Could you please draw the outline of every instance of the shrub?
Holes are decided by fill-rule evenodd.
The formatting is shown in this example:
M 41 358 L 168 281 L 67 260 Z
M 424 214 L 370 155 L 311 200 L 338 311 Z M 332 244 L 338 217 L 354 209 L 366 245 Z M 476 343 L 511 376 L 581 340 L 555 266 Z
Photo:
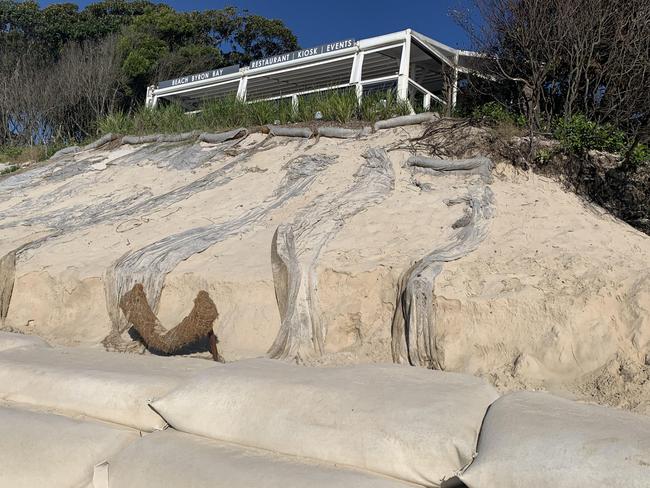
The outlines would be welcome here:
M 472 112 L 472 118 L 486 120 L 493 123 L 502 124 L 510 124 L 515 126 L 522 127 L 526 125 L 526 119 L 524 115 L 514 113 L 507 109 L 503 104 L 493 101 L 482 105 L 476 108 Z
M 599 150 L 626 156 L 633 142 L 623 131 L 609 124 L 599 124 L 589 119 L 581 113 L 568 118 L 562 118 L 555 122 L 553 134 L 555 138 L 559 140 L 564 149 L 575 154 L 583 154 L 590 150 Z M 633 164 L 642 164 L 650 162 L 650 148 L 643 144 L 636 144 L 629 155 L 629 162 Z
M 210 100 L 204 104 L 200 113 L 196 115 L 197 121 L 204 129 L 211 130 L 216 130 L 244 125 L 248 125 L 247 114 L 248 107 L 234 96 L 230 96 L 225 98 Z
M 375 91 L 363 96 L 359 112 L 360 119 L 371 122 L 386 119 L 397 116 L 406 115 L 410 113 L 410 107 L 407 102 L 399 99 L 395 90 L 388 90 L 384 91 Z
M 66 144 L 58 143 L 49 145 L 43 144 L 38 144 L 26 146 L 0 146 L 0 163 L 22 163 L 32 161 L 41 161 L 47 159 Z M 4 174 L 8 173 L 6 170 Z
M 650 149 L 647 145 L 643 144 L 637 144 L 630 155 L 630 162 L 633 164 L 646 164 L 650 163 Z
M 23 152 L 23 148 L 15 146 L 0 146 L 0 162 L 10 162 L 18 159 Z
M 602 125 L 590 120 L 582 114 L 578 114 L 568 118 L 563 118 L 556 121 L 553 133 L 565 149 L 576 154 L 581 154 L 592 149 L 617 153 L 623 153 L 629 147 L 627 138 L 624 132 L 609 125 Z
M 6 167 L 1 170 L 0 171 L 0 176 L 12 173 L 18 170 L 20 166 L 16 165 L 8 165 L 10 166 Z
M 241 125 L 260 125 L 271 124 L 276 120 L 277 110 L 273 101 L 258 101 L 260 102 L 255 102 L 246 107 L 246 114 L 243 118 L 247 123 Z
M 346 123 L 355 118 L 358 112 L 358 100 L 355 91 L 350 89 L 342 90 L 324 93 L 319 103 L 321 112 L 325 120 L 332 120 L 342 123 Z
M 115 112 L 108 115 L 98 122 L 98 131 L 103 134 L 111 133 L 124 134 L 131 134 L 134 130 L 134 119 L 122 112 Z

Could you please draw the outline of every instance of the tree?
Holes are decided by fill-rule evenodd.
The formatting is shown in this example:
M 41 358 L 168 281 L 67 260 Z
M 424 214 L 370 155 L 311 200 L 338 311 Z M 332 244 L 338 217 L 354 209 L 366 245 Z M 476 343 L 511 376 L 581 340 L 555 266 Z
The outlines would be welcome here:
M 231 7 L 200 12 L 177 12 L 172 7 L 147 1 L 105 0 L 91 4 L 81 10 L 73 3 L 53 4 L 41 9 L 36 1 L 0 0 L 0 144 L 30 144 L 58 140 L 67 143 L 93 134 L 98 118 L 113 110 L 127 111 L 144 101 L 147 86 L 160 80 L 221 67 L 297 49 L 297 39 L 281 21 L 268 19 Z
M 549 128 L 552 120 L 558 117 L 570 118 L 577 113 L 585 114 L 589 119 L 623 129 L 635 141 L 631 148 L 638 142 L 648 140 L 648 120 L 650 113 L 650 99 L 646 92 L 650 84 L 650 3 L 645 0 L 576 0 L 569 2 L 562 0 L 472 0 L 481 20 L 475 23 L 466 12 L 455 16 L 469 33 L 478 49 L 490 60 L 489 73 L 493 79 L 501 80 L 501 89 L 496 90 L 502 103 L 507 104 L 512 100 L 518 100 L 518 108 L 527 115 L 531 133 Z

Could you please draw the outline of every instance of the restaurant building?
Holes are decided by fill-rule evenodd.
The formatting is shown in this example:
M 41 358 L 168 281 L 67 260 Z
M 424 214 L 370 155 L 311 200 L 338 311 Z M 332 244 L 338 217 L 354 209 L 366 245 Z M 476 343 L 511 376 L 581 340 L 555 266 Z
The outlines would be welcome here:
M 399 32 L 361 40 L 347 39 L 293 52 L 253 61 L 247 66 L 231 66 L 163 81 L 147 89 L 147 106 L 154 107 L 164 100 L 177 102 L 189 111 L 198 110 L 204 101 L 220 97 L 235 96 L 246 102 L 289 99 L 296 105 L 303 96 L 330 90 L 354 89 L 360 101 L 366 93 L 379 90 L 394 90 L 400 99 L 408 100 L 413 108 L 431 109 L 432 105 L 455 107 L 457 101 L 459 84 L 469 74 L 480 57 L 477 53 L 454 49 L 408 28 Z

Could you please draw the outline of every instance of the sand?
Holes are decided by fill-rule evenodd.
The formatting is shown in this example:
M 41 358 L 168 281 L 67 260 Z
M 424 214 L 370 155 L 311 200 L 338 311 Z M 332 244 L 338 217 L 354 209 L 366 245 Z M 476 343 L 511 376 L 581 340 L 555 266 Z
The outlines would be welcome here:
M 39 336 L 56 345 L 95 347 L 115 329 L 115 310 L 107 299 L 112 270 L 120 257 L 193 229 L 219 229 L 226 225 L 235 230 L 172 264 L 170 272 L 159 276 L 160 295 L 156 313 L 163 324 L 174 325 L 189 313 L 196 293 L 206 289 L 221 314 L 215 326 L 221 352 L 227 361 L 266 355 L 281 327 L 271 262 L 271 242 L 278 225 L 293 223 L 299 212 L 321 199 L 345 194 L 353 185 L 369 148 L 386 148 L 422 130 L 419 126 L 381 131 L 359 140 L 310 140 L 250 135 L 235 147 L 204 144 L 155 144 L 76 153 L 29 171 L 0 179 L 0 256 L 17 251 L 13 289 L 3 327 Z M 650 414 L 650 238 L 584 202 L 554 182 L 497 162 L 490 185 L 495 208 L 484 240 L 468 255 L 444 264 L 435 279 L 432 301 L 432 337 L 442 370 L 466 372 L 486 378 L 501 390 L 542 389 Z M 462 205 L 448 206 L 445 201 L 465 196 L 480 176 L 452 174 L 434 175 L 405 166 L 408 151 L 389 151 L 395 187 L 381 200 L 373 200 L 352 215 L 323 212 L 308 223 L 314 228 L 334 229 L 313 263 L 320 322 L 324 331 L 324 351 L 302 351 L 299 361 L 311 365 L 324 365 L 392 361 L 391 330 L 400 277 L 415 262 L 451 240 L 465 211 Z M 306 156 L 335 158 L 331 163 L 304 177 L 291 195 L 277 193 L 287 181 L 287 163 Z M 336 224 L 323 227 L 318 219 L 337 219 Z M 126 333 L 121 339 L 142 350 Z M 264 144 L 248 154 L 254 144 Z

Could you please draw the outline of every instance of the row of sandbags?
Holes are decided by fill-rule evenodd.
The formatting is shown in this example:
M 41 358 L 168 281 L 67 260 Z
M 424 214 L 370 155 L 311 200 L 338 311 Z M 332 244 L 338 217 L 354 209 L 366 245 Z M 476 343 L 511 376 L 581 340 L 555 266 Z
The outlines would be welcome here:
M 12 336 L 5 347 L 0 334 L 0 399 L 64 415 L 102 420 L 148 432 L 164 428 L 168 423 L 179 431 L 277 453 L 290 459 L 302 457 L 330 465 L 344 465 L 404 481 L 433 486 L 457 472 L 471 460 L 479 427 L 487 406 L 497 398 L 497 393 L 483 381 L 466 375 L 441 373 L 393 365 L 371 365 L 324 369 L 306 368 L 265 359 L 251 360 L 223 365 L 201 360 L 122 355 L 93 350 L 49 348 L 37 343 L 23 345 Z
M 69 455 L 70 462 L 83 469 L 88 479 L 95 463 L 93 487 L 201 486 L 406 486 L 410 483 L 422 486 L 456 486 L 464 482 L 468 487 L 571 486 L 647 486 L 650 479 L 650 422 L 646 417 L 566 400 L 542 393 L 519 392 L 501 397 L 486 382 L 470 376 L 394 365 L 366 365 L 329 368 L 306 368 L 264 359 L 217 365 L 209 361 L 112 354 L 101 351 L 49 348 L 36 338 L 0 333 L 0 399 L 14 406 L 47 409 L 52 421 L 52 438 L 64 422 L 80 422 L 92 431 L 101 419 L 112 423 L 99 424 L 110 430 L 95 436 L 98 444 L 85 448 L 96 454 L 92 459 Z M 20 476 L 24 466 L 13 460 L 25 446 L 18 441 L 24 424 L 2 410 L 0 416 L 3 430 L 0 442 L 0 486 L 30 486 L 9 483 L 7 476 Z M 46 439 L 27 444 L 44 472 L 60 469 L 59 457 L 50 457 Z M 82 435 L 79 442 L 63 435 L 64 442 L 85 446 Z M 168 423 L 173 428 L 151 434 L 142 434 L 164 428 Z M 47 486 L 78 486 L 51 483 Z
M 152 143 L 176 143 L 197 140 L 212 144 L 218 144 L 229 140 L 242 138 L 248 135 L 248 129 L 240 128 L 220 133 L 211 133 L 196 131 L 174 134 L 153 134 L 141 136 L 133 136 L 131 135 L 121 136 L 111 133 L 106 134 L 93 142 L 82 147 L 78 146 L 69 146 L 58 151 L 52 155 L 52 159 L 54 159 L 84 151 L 97 149 L 105 145 L 117 141 L 116 145 L 134 145 Z
M 193 131 L 175 134 L 152 134 L 140 136 L 128 135 L 122 137 L 112 133 L 106 134 L 95 141 L 82 147 L 78 146 L 70 146 L 57 151 L 51 158 L 55 159 L 64 156 L 74 154 L 83 150 L 93 150 L 119 139 L 119 144 L 135 145 L 153 143 L 175 143 L 196 140 L 203 142 L 214 144 L 243 137 L 248 134 L 248 130 L 241 128 L 221 133 L 203 133 L 199 131 Z M 315 131 L 306 127 L 289 127 L 269 125 L 264 130 L 272 135 L 277 136 L 304 138 L 310 138 L 314 136 L 343 139 L 354 139 L 368 135 L 371 131 L 370 127 L 354 129 L 339 127 L 320 127 Z M 374 131 L 410 125 L 416 125 L 432 121 L 438 118 L 437 114 L 427 112 L 418 114 L 402 116 L 376 122 L 373 127 Z
M 0 405 L 0 486 L 8 488 L 147 488 L 153 486 L 239 488 L 259 487 L 276 488 L 292 487 L 406 488 L 411 485 L 400 481 L 350 468 L 338 467 L 199 437 L 169 429 L 142 436 L 137 430 L 89 419 L 73 418 L 14 405 Z

